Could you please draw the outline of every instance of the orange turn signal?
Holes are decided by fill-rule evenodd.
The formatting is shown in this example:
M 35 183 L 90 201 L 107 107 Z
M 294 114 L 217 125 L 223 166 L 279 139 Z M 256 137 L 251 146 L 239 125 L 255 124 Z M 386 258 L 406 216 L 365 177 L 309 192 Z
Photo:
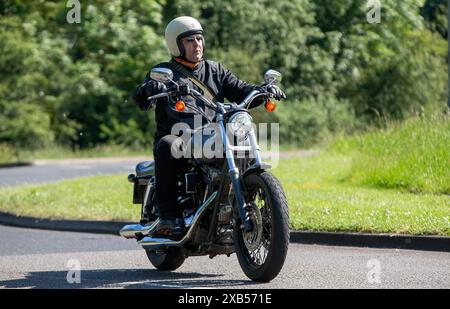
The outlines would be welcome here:
M 175 104 L 175 109 L 180 112 L 184 110 L 185 108 L 185 104 L 184 102 L 180 100 L 181 101 L 177 101 Z
M 267 101 L 265 105 L 266 110 L 269 112 L 271 112 L 275 110 L 276 106 L 277 105 L 273 102 L 269 101 Z

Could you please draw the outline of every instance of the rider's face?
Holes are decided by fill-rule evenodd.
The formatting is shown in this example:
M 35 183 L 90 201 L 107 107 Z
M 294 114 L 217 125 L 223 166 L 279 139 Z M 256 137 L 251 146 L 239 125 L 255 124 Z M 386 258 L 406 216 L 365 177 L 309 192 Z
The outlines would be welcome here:
M 203 36 L 200 34 L 197 34 L 189 36 L 182 38 L 182 42 L 184 46 L 185 50 L 185 55 L 186 59 L 192 62 L 199 62 L 203 57 Z

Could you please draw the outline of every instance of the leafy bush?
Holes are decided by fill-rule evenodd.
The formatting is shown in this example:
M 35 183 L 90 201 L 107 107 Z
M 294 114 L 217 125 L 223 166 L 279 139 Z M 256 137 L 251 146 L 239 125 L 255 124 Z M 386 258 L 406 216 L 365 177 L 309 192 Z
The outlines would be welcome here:
M 19 147 L 31 149 L 36 149 L 50 146 L 54 139 L 53 133 L 50 129 L 50 116 L 37 106 L 33 105 L 22 104 L 21 102 L 14 102 L 6 104 L 0 101 L 0 141 Z
M 280 125 L 280 144 L 295 144 L 303 146 L 310 146 L 323 140 L 331 135 L 347 133 L 352 131 L 359 124 L 348 102 L 343 100 L 338 100 L 333 97 L 322 97 L 318 99 L 306 99 L 301 101 L 281 103 L 279 108 L 275 114 Z
M 16 158 L 16 154 L 13 148 L 9 145 L 5 143 L 0 143 L 0 163 L 9 163 L 14 161 L 18 158 Z

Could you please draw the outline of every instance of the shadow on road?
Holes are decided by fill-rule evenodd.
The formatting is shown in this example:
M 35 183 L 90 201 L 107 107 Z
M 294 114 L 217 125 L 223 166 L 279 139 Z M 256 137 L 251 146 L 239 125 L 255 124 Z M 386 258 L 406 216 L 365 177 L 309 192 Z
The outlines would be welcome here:
M 161 271 L 151 269 L 111 269 L 109 270 L 82 270 L 80 274 L 81 283 L 70 283 L 67 281 L 68 271 L 43 271 L 27 273 L 24 278 L 7 280 L 0 281 L 0 288 L 18 288 L 51 289 L 56 288 L 60 289 L 97 288 L 115 288 L 136 289 L 140 288 L 155 289 L 197 288 L 198 287 L 211 288 L 240 286 L 258 284 L 250 280 L 220 280 L 221 274 L 181 273 Z

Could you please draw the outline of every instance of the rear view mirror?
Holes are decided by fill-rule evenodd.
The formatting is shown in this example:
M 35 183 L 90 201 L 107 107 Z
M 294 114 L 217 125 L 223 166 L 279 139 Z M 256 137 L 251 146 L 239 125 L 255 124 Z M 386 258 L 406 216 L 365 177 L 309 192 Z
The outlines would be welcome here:
M 173 73 L 170 69 L 164 68 L 155 68 L 151 70 L 150 76 L 153 80 L 164 83 L 171 81 L 173 78 Z
M 282 78 L 282 74 L 274 70 L 270 69 L 271 70 L 266 71 L 264 75 L 264 79 L 267 84 L 275 84 L 281 82 Z

